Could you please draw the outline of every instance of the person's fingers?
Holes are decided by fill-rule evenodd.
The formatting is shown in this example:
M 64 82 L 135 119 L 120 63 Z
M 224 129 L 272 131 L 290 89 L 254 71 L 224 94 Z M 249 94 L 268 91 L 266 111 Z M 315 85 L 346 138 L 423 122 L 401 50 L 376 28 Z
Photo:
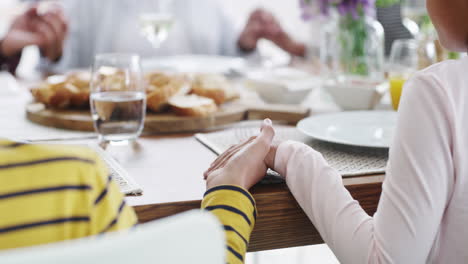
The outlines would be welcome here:
M 240 144 L 235 144 L 237 145 L 234 145 L 229 148 L 219 156 L 211 163 L 209 167 L 204 173 L 204 175 L 205 179 L 206 179 L 208 175 L 221 161 L 222 160 L 233 151 L 240 146 L 238 145 Z
M 228 160 L 246 145 L 253 141 L 256 137 L 252 137 L 247 140 L 235 146 L 229 150 L 225 152 L 219 157 L 213 163 L 207 170 L 204 174 L 205 177 L 213 171 L 218 169 Z
M 279 31 L 275 32 L 274 30 L 270 30 L 263 36 L 267 39 L 271 41 L 277 45 L 280 48 L 294 56 L 305 56 L 306 48 L 304 44 L 299 42 L 297 42 L 293 39 L 281 28 L 279 28 Z
M 67 22 L 62 12 L 56 11 L 58 12 L 51 12 L 53 11 L 49 12 L 43 16 L 44 20 L 48 22 L 53 28 L 54 30 L 57 34 L 58 35 L 63 38 L 63 36 L 67 30 L 68 28 Z
M 238 146 L 238 144 L 233 144 L 235 145 L 230 146 L 227 150 L 217 157 L 210 165 L 210 167 L 214 166 L 215 163 L 228 152 L 230 152 L 230 151 Z
M 67 31 L 68 26 L 68 22 L 62 9 L 58 6 L 55 8 L 53 8 L 47 11 L 42 17 L 52 17 L 60 27 L 60 31 Z
M 54 38 L 55 38 L 53 30 L 50 27 L 50 26 L 41 19 L 37 19 L 34 26 L 37 32 L 41 35 L 44 40 L 43 46 L 51 42 L 53 42 Z
M 263 123 L 260 135 L 249 145 L 247 151 L 246 149 L 247 154 L 251 160 L 255 160 L 255 162 L 263 162 L 269 150 L 275 134 L 274 130 L 272 126 L 271 120 L 267 119 Z
M 266 155 L 267 155 L 275 133 L 273 129 L 271 119 L 265 119 L 263 123 L 261 128 L 261 132 L 259 136 L 251 138 L 247 141 L 233 149 L 217 161 L 215 165 L 208 169 L 206 175 L 210 174 L 211 172 L 216 170 L 225 166 L 230 159 L 243 148 L 247 145 L 250 144 L 247 148 L 249 148 L 249 154 L 253 158 L 259 157 L 261 162 L 264 160 Z
M 250 144 L 249 148 L 252 147 L 254 153 L 251 154 L 255 155 L 257 151 L 259 155 L 265 156 L 272 142 L 275 133 L 273 129 L 271 119 L 265 119 L 262 125 L 260 135 L 256 137 L 252 137 L 247 141 L 235 148 L 218 162 L 211 170 L 212 171 L 224 166 L 231 158 L 234 155 L 241 149 L 245 147 L 246 145 Z M 264 157 L 261 158 L 264 159 Z
M 250 16 L 251 19 L 261 19 L 262 15 L 264 11 L 264 9 L 260 8 L 258 8 L 252 12 Z
M 235 145 L 234 145 L 229 148 L 215 159 L 210 165 L 210 168 L 215 167 L 220 161 L 220 160 L 224 159 L 224 157 L 228 155 L 237 148 L 239 147 L 240 143 Z
M 247 35 L 247 37 L 252 38 L 256 38 L 260 31 L 261 33 L 262 29 L 262 24 L 258 21 L 252 20 L 254 21 L 249 21 L 246 25 L 245 29 L 244 30 L 244 35 Z
M 273 169 L 275 168 L 275 162 L 276 154 L 278 147 L 280 143 L 278 142 L 274 142 L 270 147 L 270 149 L 264 160 L 265 164 L 268 168 Z
M 269 119 L 265 119 L 262 124 L 260 131 L 261 131 L 260 135 L 256 137 L 254 144 L 261 144 L 265 146 L 267 146 L 271 145 L 272 142 L 275 135 L 275 132 L 272 126 L 272 121 Z
M 37 7 L 38 4 L 35 4 L 33 5 L 27 9 L 25 13 L 24 14 L 25 16 L 30 17 L 34 17 L 38 16 L 38 12 Z
M 19 52 L 25 47 L 31 45 L 37 45 L 42 42 L 42 38 L 38 37 L 37 35 L 22 31 L 16 31 L 11 31 L 6 34 L 3 39 L 0 46 L 0 52 L 7 57 L 15 55 Z
M 67 17 L 66 19 L 64 12 L 63 14 L 62 10 L 59 10 L 54 13 L 58 16 L 58 17 L 61 23 L 62 29 L 63 32 L 67 33 L 68 31 L 68 22 Z
M 273 38 L 275 37 L 282 32 L 283 32 L 283 30 L 279 22 L 272 15 L 267 19 L 266 19 L 261 22 L 265 37 L 268 38 Z
M 283 30 L 280 24 L 275 20 L 270 23 L 269 22 L 269 26 L 268 28 L 271 34 L 276 35 L 282 32 L 283 32 Z
M 42 16 L 41 17 L 41 18 L 49 27 L 53 32 L 55 35 L 55 39 L 59 39 L 62 34 L 63 30 L 63 26 L 61 22 L 59 17 L 55 14 L 50 12 Z
M 241 146 L 235 149 L 230 153 L 223 159 L 220 162 L 213 170 L 217 170 L 217 169 L 225 167 L 230 160 L 231 160 L 233 156 L 237 154 L 245 148 L 249 148 L 247 147 L 255 140 L 251 140 L 251 141 L 246 142 Z
M 40 35 L 41 34 L 44 39 L 44 43 L 40 47 L 42 52 L 44 53 L 43 55 L 52 60 L 54 60 L 56 55 L 57 50 L 59 45 L 58 43 L 59 41 L 58 37 L 55 32 L 53 26 L 48 23 L 43 19 L 42 19 L 36 24 L 36 28 Z
M 62 28 L 61 35 L 59 40 L 59 44 L 57 48 L 58 56 L 59 57 L 63 54 L 64 44 L 65 46 L 65 41 L 67 37 L 68 33 L 68 23 L 62 11 L 60 10 L 57 14 L 60 20 L 61 30 Z
M 49 26 L 54 33 L 54 39 L 52 43 L 49 43 L 49 49 L 50 49 L 49 53 L 52 57 L 49 59 L 55 60 L 62 53 L 63 45 L 66 35 L 67 26 L 64 20 L 58 13 L 54 12 L 49 12 L 42 16 L 42 20 Z
M 243 50 L 250 51 L 256 49 L 258 40 L 263 37 L 262 34 L 262 28 L 261 24 L 257 21 L 250 21 L 246 26 L 244 30 L 239 39 L 239 45 Z
M 275 17 L 270 12 L 263 10 L 260 16 L 260 17 L 262 21 L 262 22 L 266 24 L 275 22 Z
M 204 174 L 204 175 L 208 175 L 209 174 L 213 171 L 221 167 L 228 160 L 234 155 L 241 149 L 248 144 L 255 140 L 256 137 L 252 137 L 247 140 L 235 146 L 230 150 L 223 153 L 210 167 Z
M 275 39 L 283 30 L 278 22 L 272 14 L 268 12 L 263 12 L 258 18 L 255 22 L 258 24 L 257 33 L 258 31 L 257 36 L 258 34 L 259 38 L 263 38 L 271 40 Z

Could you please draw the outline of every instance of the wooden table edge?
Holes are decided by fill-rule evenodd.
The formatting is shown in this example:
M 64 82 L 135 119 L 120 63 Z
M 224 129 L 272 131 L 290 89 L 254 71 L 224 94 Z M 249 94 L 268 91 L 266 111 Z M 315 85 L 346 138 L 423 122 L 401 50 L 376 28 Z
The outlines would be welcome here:
M 310 245 L 324 243 L 318 232 L 298 204 L 285 183 L 275 184 L 257 185 L 250 190 L 256 201 L 258 213 L 257 223 L 251 237 L 248 252 Z M 355 177 L 343 179 L 344 184 L 353 197 L 357 200 L 366 212 L 372 216 L 375 212 L 380 198 L 383 175 L 371 175 L 369 176 Z M 187 211 L 200 208 L 201 200 L 193 200 L 191 201 L 186 201 L 144 205 L 134 206 L 136 212 L 140 222 L 143 223 L 163 218 Z

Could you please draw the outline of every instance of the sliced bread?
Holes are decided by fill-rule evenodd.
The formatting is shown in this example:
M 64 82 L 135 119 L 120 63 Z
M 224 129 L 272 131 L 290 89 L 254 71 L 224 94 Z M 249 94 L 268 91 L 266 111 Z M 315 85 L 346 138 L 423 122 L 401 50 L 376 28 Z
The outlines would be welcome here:
M 192 86 L 192 93 L 200 96 L 207 97 L 212 99 L 219 105 L 225 102 L 238 98 L 238 94 L 232 86 L 230 82 L 222 75 L 216 74 L 199 74 L 194 77 L 194 80 Z
M 177 96 L 173 97 L 169 100 L 169 104 L 171 108 L 176 114 L 181 116 L 200 117 L 208 116 L 216 112 L 219 109 L 213 99 L 192 94 L 193 95 L 189 95 Z

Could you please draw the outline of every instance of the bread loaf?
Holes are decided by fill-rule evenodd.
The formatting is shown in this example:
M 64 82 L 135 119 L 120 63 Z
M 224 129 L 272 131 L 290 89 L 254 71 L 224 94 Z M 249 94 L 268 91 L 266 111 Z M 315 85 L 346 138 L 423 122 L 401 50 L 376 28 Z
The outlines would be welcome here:
M 169 100 L 169 104 L 171 108 L 176 114 L 181 116 L 200 117 L 208 116 L 216 112 L 218 108 L 213 99 L 199 96 L 192 94 L 193 95 L 177 96 L 174 97 Z

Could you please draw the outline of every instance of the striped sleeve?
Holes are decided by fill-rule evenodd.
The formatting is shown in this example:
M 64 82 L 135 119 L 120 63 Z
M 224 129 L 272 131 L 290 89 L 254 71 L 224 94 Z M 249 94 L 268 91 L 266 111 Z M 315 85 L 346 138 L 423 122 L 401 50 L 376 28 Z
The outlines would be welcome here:
M 202 203 L 202 209 L 210 211 L 219 219 L 223 226 L 226 233 L 227 244 L 226 246 L 227 262 L 231 264 L 240 263 L 244 263 L 245 254 L 247 250 L 251 232 L 253 230 L 257 215 L 255 202 L 251 194 L 247 191 L 240 187 L 231 185 L 225 185 L 212 188 L 205 193 Z
M 96 186 L 97 192 L 92 202 L 91 219 L 91 234 L 100 234 L 129 228 L 133 226 L 137 223 L 137 218 L 132 208 L 126 204 L 124 197 L 115 181 L 108 174 L 107 169 L 102 161 L 99 158 L 95 165 L 97 166 L 96 177 L 97 181 Z
M 115 183 L 109 180 L 106 167 L 97 154 L 88 148 L 77 146 L 67 146 L 55 144 L 47 145 L 37 145 L 0 139 L 0 209 L 3 213 L 0 217 L 0 249 L 6 249 L 43 244 L 77 238 L 130 227 L 136 223 L 135 213 L 124 203 L 123 196 Z

